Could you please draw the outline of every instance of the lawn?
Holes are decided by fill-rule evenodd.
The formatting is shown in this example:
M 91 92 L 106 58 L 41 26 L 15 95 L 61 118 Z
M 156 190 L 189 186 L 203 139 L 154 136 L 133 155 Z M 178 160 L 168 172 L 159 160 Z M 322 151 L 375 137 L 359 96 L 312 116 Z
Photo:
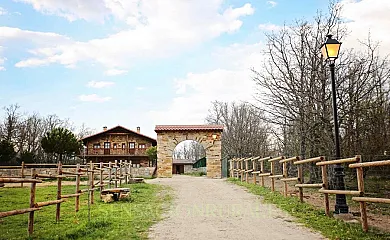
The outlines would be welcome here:
M 297 197 L 285 197 L 278 192 L 273 192 L 269 189 L 261 186 L 243 182 L 234 178 L 230 178 L 229 181 L 233 183 L 247 188 L 252 193 L 263 197 L 264 202 L 273 204 L 295 217 L 297 222 L 299 222 L 321 233 L 326 237 L 330 239 L 340 240 L 342 239 L 355 240 L 368 239 L 390 239 L 390 234 L 382 232 L 371 227 L 368 233 L 363 232 L 360 224 L 352 223 L 347 223 L 337 219 L 327 217 L 324 212 L 307 203 L 301 203 Z
M 61 221 L 56 224 L 55 217 L 55 205 L 44 207 L 42 210 L 35 212 L 35 216 L 34 233 L 31 239 L 142 239 L 146 239 L 148 230 L 152 224 L 161 219 L 161 215 L 167 205 L 171 201 L 171 197 L 167 188 L 159 185 L 140 183 L 142 184 L 122 185 L 131 189 L 131 198 L 126 201 L 122 201 L 111 203 L 104 203 L 99 199 L 98 194 L 95 194 L 95 204 L 91 205 L 90 217 L 91 221 L 88 223 L 88 206 L 87 193 L 82 196 L 80 202 L 81 207 L 79 212 L 75 213 L 74 208 L 74 198 L 70 199 L 61 205 Z M 28 214 L 23 214 L 0 219 L 0 239 L 28 239 L 27 232 Z M 0 188 L 0 211 L 7 211 L 17 209 L 28 208 L 29 204 L 29 188 Z M 36 202 L 54 200 L 56 197 L 56 186 L 49 186 L 47 187 L 37 187 Z M 69 194 L 74 193 L 75 186 L 63 186 L 63 194 Z

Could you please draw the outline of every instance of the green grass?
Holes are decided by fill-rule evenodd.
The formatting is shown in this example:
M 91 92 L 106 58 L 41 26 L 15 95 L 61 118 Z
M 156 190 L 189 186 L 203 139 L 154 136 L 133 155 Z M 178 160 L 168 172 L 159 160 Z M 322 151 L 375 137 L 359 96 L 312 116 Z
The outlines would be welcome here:
M 390 239 L 390 233 L 379 232 L 379 230 L 371 228 L 367 233 L 363 232 L 360 224 L 352 223 L 347 223 L 341 220 L 327 217 L 324 211 L 316 209 L 314 206 L 306 203 L 301 203 L 297 197 L 285 197 L 281 194 L 277 192 L 272 192 L 267 188 L 252 184 L 246 183 L 234 178 L 230 178 L 228 181 L 247 188 L 252 194 L 263 196 L 264 202 L 273 204 L 295 217 L 297 222 L 302 223 L 306 226 L 311 228 L 321 233 L 326 237 L 330 239 L 346 239 L 350 240 L 373 239 Z
M 74 208 L 74 197 L 61 205 L 61 222 L 55 223 L 55 205 L 44 207 L 42 210 L 35 212 L 35 216 L 34 233 L 31 239 L 143 239 L 147 239 L 147 231 L 151 225 L 161 219 L 161 215 L 166 207 L 171 201 L 171 197 L 167 188 L 157 185 L 143 183 L 134 185 L 122 186 L 131 188 L 131 198 L 127 201 L 121 201 L 110 203 L 104 203 L 100 201 L 98 191 L 95 195 L 95 204 L 91 205 L 91 221 L 88 223 L 88 207 L 87 194 L 82 195 L 80 202 L 81 206 L 79 212 L 75 213 Z M 27 232 L 28 214 L 23 214 L 0 219 L 0 239 L 27 239 Z M 0 190 L 0 211 L 6 211 L 25 208 L 29 207 L 29 188 L 4 188 Z M 53 200 L 56 198 L 56 186 L 37 187 L 37 202 Z M 67 194 L 74 193 L 74 186 L 63 186 L 63 194 Z

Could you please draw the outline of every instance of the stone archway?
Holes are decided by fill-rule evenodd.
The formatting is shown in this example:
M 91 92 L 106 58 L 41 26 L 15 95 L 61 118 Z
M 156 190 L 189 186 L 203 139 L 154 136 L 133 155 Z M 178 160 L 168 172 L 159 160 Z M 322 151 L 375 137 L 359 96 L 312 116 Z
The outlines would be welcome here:
M 214 178 L 221 178 L 221 137 L 223 129 L 223 125 L 158 125 L 154 128 L 157 135 L 157 177 L 172 177 L 172 163 L 173 159 L 172 156 L 174 148 L 181 142 L 187 140 L 193 140 L 199 142 L 204 148 L 206 152 L 207 166 L 207 177 Z

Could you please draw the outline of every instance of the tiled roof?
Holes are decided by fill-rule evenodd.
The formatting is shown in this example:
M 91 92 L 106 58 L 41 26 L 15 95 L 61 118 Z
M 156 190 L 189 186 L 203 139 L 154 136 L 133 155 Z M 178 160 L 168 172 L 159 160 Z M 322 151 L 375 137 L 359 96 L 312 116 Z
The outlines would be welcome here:
M 118 125 L 114 127 L 106 130 L 104 131 L 99 132 L 95 134 L 90 135 L 83 138 L 80 140 L 84 140 L 98 135 L 103 134 L 109 131 L 119 127 L 120 128 L 122 128 L 128 131 L 138 135 L 149 139 L 155 142 L 156 142 L 156 139 L 150 137 L 137 132 L 124 127 L 120 125 Z
M 156 125 L 155 130 L 155 132 L 164 131 L 190 131 L 209 130 L 214 130 L 223 131 L 223 125 Z

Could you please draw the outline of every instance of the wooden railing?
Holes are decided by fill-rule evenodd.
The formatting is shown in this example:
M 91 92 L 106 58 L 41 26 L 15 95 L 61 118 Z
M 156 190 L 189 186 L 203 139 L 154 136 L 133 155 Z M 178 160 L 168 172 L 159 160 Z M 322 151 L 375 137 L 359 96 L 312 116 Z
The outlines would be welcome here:
M 146 149 L 144 148 L 87 148 L 86 151 L 86 156 L 95 155 L 117 155 L 136 156 L 146 156 Z

